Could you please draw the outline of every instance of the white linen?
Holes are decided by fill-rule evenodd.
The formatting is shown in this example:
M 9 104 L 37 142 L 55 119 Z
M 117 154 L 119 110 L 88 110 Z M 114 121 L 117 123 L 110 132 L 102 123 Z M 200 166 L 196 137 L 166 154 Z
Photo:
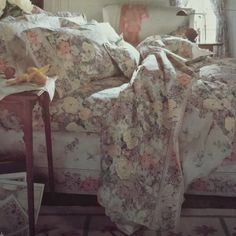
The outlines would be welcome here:
M 1 75 L 0 77 L 0 100 L 1 100 L 5 97 L 12 94 L 28 91 L 38 91 L 37 94 L 38 95 L 40 96 L 44 91 L 48 92 L 51 101 L 52 101 L 55 91 L 55 85 L 56 77 L 48 78 L 45 85 L 43 86 L 39 86 L 35 84 L 29 83 L 25 83 L 17 85 L 9 85 L 6 83 L 6 79 L 1 78 Z

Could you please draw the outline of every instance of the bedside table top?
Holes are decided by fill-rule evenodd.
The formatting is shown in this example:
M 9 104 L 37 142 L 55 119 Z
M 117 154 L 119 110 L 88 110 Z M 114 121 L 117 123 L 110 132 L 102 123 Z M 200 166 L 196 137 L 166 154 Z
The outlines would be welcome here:
M 215 47 L 219 47 L 223 45 L 224 44 L 220 42 L 217 42 L 213 43 L 199 43 L 198 46 L 203 49 L 207 49 L 212 52 L 213 52 Z

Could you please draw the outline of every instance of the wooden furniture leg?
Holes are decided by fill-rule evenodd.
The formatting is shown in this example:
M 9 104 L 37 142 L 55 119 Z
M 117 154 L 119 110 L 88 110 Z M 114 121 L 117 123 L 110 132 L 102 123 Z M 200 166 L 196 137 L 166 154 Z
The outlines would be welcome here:
M 50 116 L 49 107 L 50 99 L 48 94 L 46 93 L 44 93 L 40 98 L 39 102 L 41 106 L 42 110 L 42 117 L 44 122 L 45 134 L 46 143 L 47 151 L 48 168 L 49 184 L 50 191 L 53 193 L 54 191 L 54 179 L 53 166 L 52 149 L 51 130 Z
M 27 181 L 28 212 L 29 226 L 29 236 L 35 236 L 35 226 L 34 203 L 34 174 L 33 167 L 34 169 L 33 160 L 33 134 L 32 115 L 34 106 L 38 101 L 42 108 L 42 115 L 44 123 L 45 129 L 45 134 L 47 151 L 48 167 L 49 181 L 49 185 L 51 192 L 54 192 L 54 184 L 53 165 L 52 152 L 51 131 L 49 105 L 50 102 L 49 95 L 45 92 L 38 96 L 35 92 L 24 92 L 21 93 L 10 95 L 0 101 L 0 109 L 6 109 L 16 114 L 20 119 L 23 126 L 24 139 L 25 147 L 25 153 Z
M 35 104 L 31 101 L 25 101 L 23 105 L 22 112 L 22 117 L 23 127 L 24 137 L 26 156 L 26 163 L 27 183 L 28 207 L 28 211 L 29 231 L 29 235 L 31 236 L 35 236 L 35 225 L 34 204 L 34 184 L 33 175 L 34 177 L 33 170 L 33 139 L 32 118 L 32 110 Z

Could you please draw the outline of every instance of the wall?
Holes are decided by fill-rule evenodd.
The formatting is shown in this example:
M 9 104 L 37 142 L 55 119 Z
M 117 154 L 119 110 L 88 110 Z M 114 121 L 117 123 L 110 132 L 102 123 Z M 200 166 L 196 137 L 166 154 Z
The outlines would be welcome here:
M 169 0 L 79 0 L 45 0 L 45 9 L 51 11 L 58 11 L 62 9 L 66 11 L 70 11 L 75 12 L 75 11 L 80 12 L 84 12 L 86 15 L 88 19 L 95 19 L 99 21 L 102 21 L 102 10 L 103 6 L 110 4 L 114 4 L 124 3 L 139 2 L 157 5 L 160 6 L 165 6 L 169 5 Z
M 236 39 L 236 1 L 234 0 L 227 0 L 226 9 L 227 18 L 228 26 L 229 35 L 230 49 L 230 56 L 235 57 L 236 59 L 236 43 L 235 45 Z

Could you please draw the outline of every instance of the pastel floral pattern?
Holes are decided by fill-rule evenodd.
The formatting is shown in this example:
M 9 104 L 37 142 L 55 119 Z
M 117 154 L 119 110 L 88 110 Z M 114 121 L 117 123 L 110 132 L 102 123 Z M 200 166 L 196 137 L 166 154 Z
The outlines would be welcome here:
M 49 75 L 53 75 L 58 74 L 57 87 L 58 96 L 63 97 L 69 94 L 79 94 L 83 97 L 87 96 L 84 87 L 92 87 L 92 81 L 105 79 L 110 76 L 118 75 L 119 71 L 117 66 L 113 61 L 105 49 L 103 44 L 110 41 L 116 41 L 120 38 L 108 24 L 94 22 L 86 24 L 86 19 L 80 16 L 47 15 L 43 13 L 39 14 L 26 15 L 25 18 L 6 20 L 0 23 L 1 32 L 5 32 L 0 37 L 1 43 L 0 50 L 5 52 L 1 56 L 6 60 L 10 59 L 10 64 L 13 68 L 17 68 L 16 74 L 23 73 L 28 66 L 43 66 L 47 64 L 51 65 Z M 64 26 L 60 28 L 60 23 Z M 102 89 L 102 80 L 100 86 Z
M 197 58 L 201 56 L 206 56 L 213 55 L 211 54 L 213 53 L 208 50 L 202 49 L 197 46 L 197 44 L 193 43 L 186 39 L 178 37 L 171 36 L 167 36 L 162 38 L 163 42 L 166 46 L 166 48 L 175 53 L 187 59 L 192 59 Z
M 152 229 L 164 231 L 172 229 L 179 216 L 183 193 L 185 188 L 198 177 L 205 176 L 221 164 L 224 159 L 231 153 L 234 138 L 232 134 L 235 127 L 235 119 L 232 113 L 233 107 L 221 105 L 221 100 L 235 103 L 235 86 L 230 87 L 230 80 L 225 79 L 224 74 L 218 77 L 210 76 L 192 76 L 184 70 L 182 64 L 172 63 L 172 59 L 166 56 L 167 52 L 161 43 L 159 37 L 153 37 L 141 43 L 138 47 L 144 59 L 128 85 L 124 88 L 110 111 L 104 116 L 102 134 L 102 153 L 104 153 L 102 160 L 102 184 L 98 191 L 99 201 L 106 208 L 106 212 L 122 231 L 128 234 L 132 233 L 140 224 Z M 181 56 L 192 58 L 192 50 L 183 49 Z M 210 60 L 206 59 L 205 63 L 206 67 Z M 227 73 L 232 73 L 230 68 Z M 159 201 L 154 200 L 158 197 Z
M 142 59 L 133 73 L 129 72 L 130 77 L 117 82 L 119 72 L 118 68 L 104 47 L 104 43 L 115 42 L 120 38 L 117 34 L 103 34 L 104 24 L 94 23 L 81 26 L 77 29 L 63 28 L 52 30 L 36 27 L 25 30 L 19 29 L 19 39 L 27 43 L 27 49 L 34 63 L 38 65 L 51 64 L 51 73 L 58 73 L 60 77 L 57 82 L 57 95 L 51 105 L 51 112 L 53 131 L 64 131 L 62 135 L 52 132 L 58 139 L 55 158 L 57 184 L 71 190 L 79 190 L 91 192 L 97 189 L 99 203 L 106 208 L 106 212 L 122 232 L 130 234 L 141 227 L 164 231 L 174 229 L 179 219 L 183 195 L 189 185 L 197 190 L 214 188 L 218 185 L 209 186 L 203 178 L 221 165 L 226 158 L 230 162 L 230 156 L 234 149 L 236 89 L 235 80 L 232 75 L 236 70 L 235 61 L 206 58 L 201 62 L 188 67 L 184 64 L 185 59 L 194 58 L 193 44 L 184 45 L 180 43 L 174 48 L 168 47 L 162 37 L 152 37 L 137 46 Z M 12 127 L 19 130 L 19 125 L 11 113 L 1 112 L 1 123 L 6 135 L 12 132 Z M 37 146 L 37 156 L 35 163 L 39 169 L 44 167 L 45 149 L 42 144 Z M 5 27 L 3 42 L 15 38 L 13 33 L 16 27 Z M 35 106 L 35 126 L 41 130 L 40 109 Z M 9 141 L 15 143 L 9 147 L 17 148 L 19 153 L 23 145 L 14 135 Z M 85 160 L 91 165 L 82 170 Z M 202 228 L 197 232 L 214 232 Z M 215 67 L 224 68 L 213 74 Z M 104 83 L 105 78 L 112 82 L 108 85 Z M 77 153 L 83 148 L 82 157 Z M 6 63 L 2 62 L 0 67 L 4 68 Z M 113 54 L 121 52 L 114 49 Z M 179 58 L 178 63 L 172 58 Z M 82 178 L 81 171 L 85 172 Z M 40 139 L 36 136 L 38 144 Z M 86 139 L 81 138 L 86 134 Z
M 97 80 L 116 75 L 118 73 L 118 69 L 101 43 L 109 42 L 105 40 L 98 26 L 98 23 L 84 25 L 76 29 L 67 27 L 64 27 L 59 29 L 47 30 L 39 28 L 31 29 L 25 31 L 25 39 L 28 44 L 34 58 L 40 57 L 42 61 L 40 64 L 44 64 L 51 63 L 53 70 L 53 72 L 57 74 L 59 78 L 57 82 L 57 91 L 60 97 L 63 97 L 73 93 L 80 94 L 85 97 L 84 90 L 80 87 L 87 86 L 93 80 Z M 115 38 L 119 38 L 118 35 L 114 35 Z M 31 35 L 34 35 L 34 42 Z M 47 55 L 45 55 L 45 50 L 47 50 Z M 92 31 L 94 35 L 90 35 Z M 102 37 L 98 38 L 100 34 Z M 39 55 L 44 55 L 43 57 Z
M 130 44 L 121 39 L 120 41 L 115 44 L 108 43 L 104 44 L 105 47 L 109 54 L 112 58 L 117 64 L 119 68 L 127 78 L 131 78 L 134 72 L 139 64 L 140 57 L 140 53 Z

